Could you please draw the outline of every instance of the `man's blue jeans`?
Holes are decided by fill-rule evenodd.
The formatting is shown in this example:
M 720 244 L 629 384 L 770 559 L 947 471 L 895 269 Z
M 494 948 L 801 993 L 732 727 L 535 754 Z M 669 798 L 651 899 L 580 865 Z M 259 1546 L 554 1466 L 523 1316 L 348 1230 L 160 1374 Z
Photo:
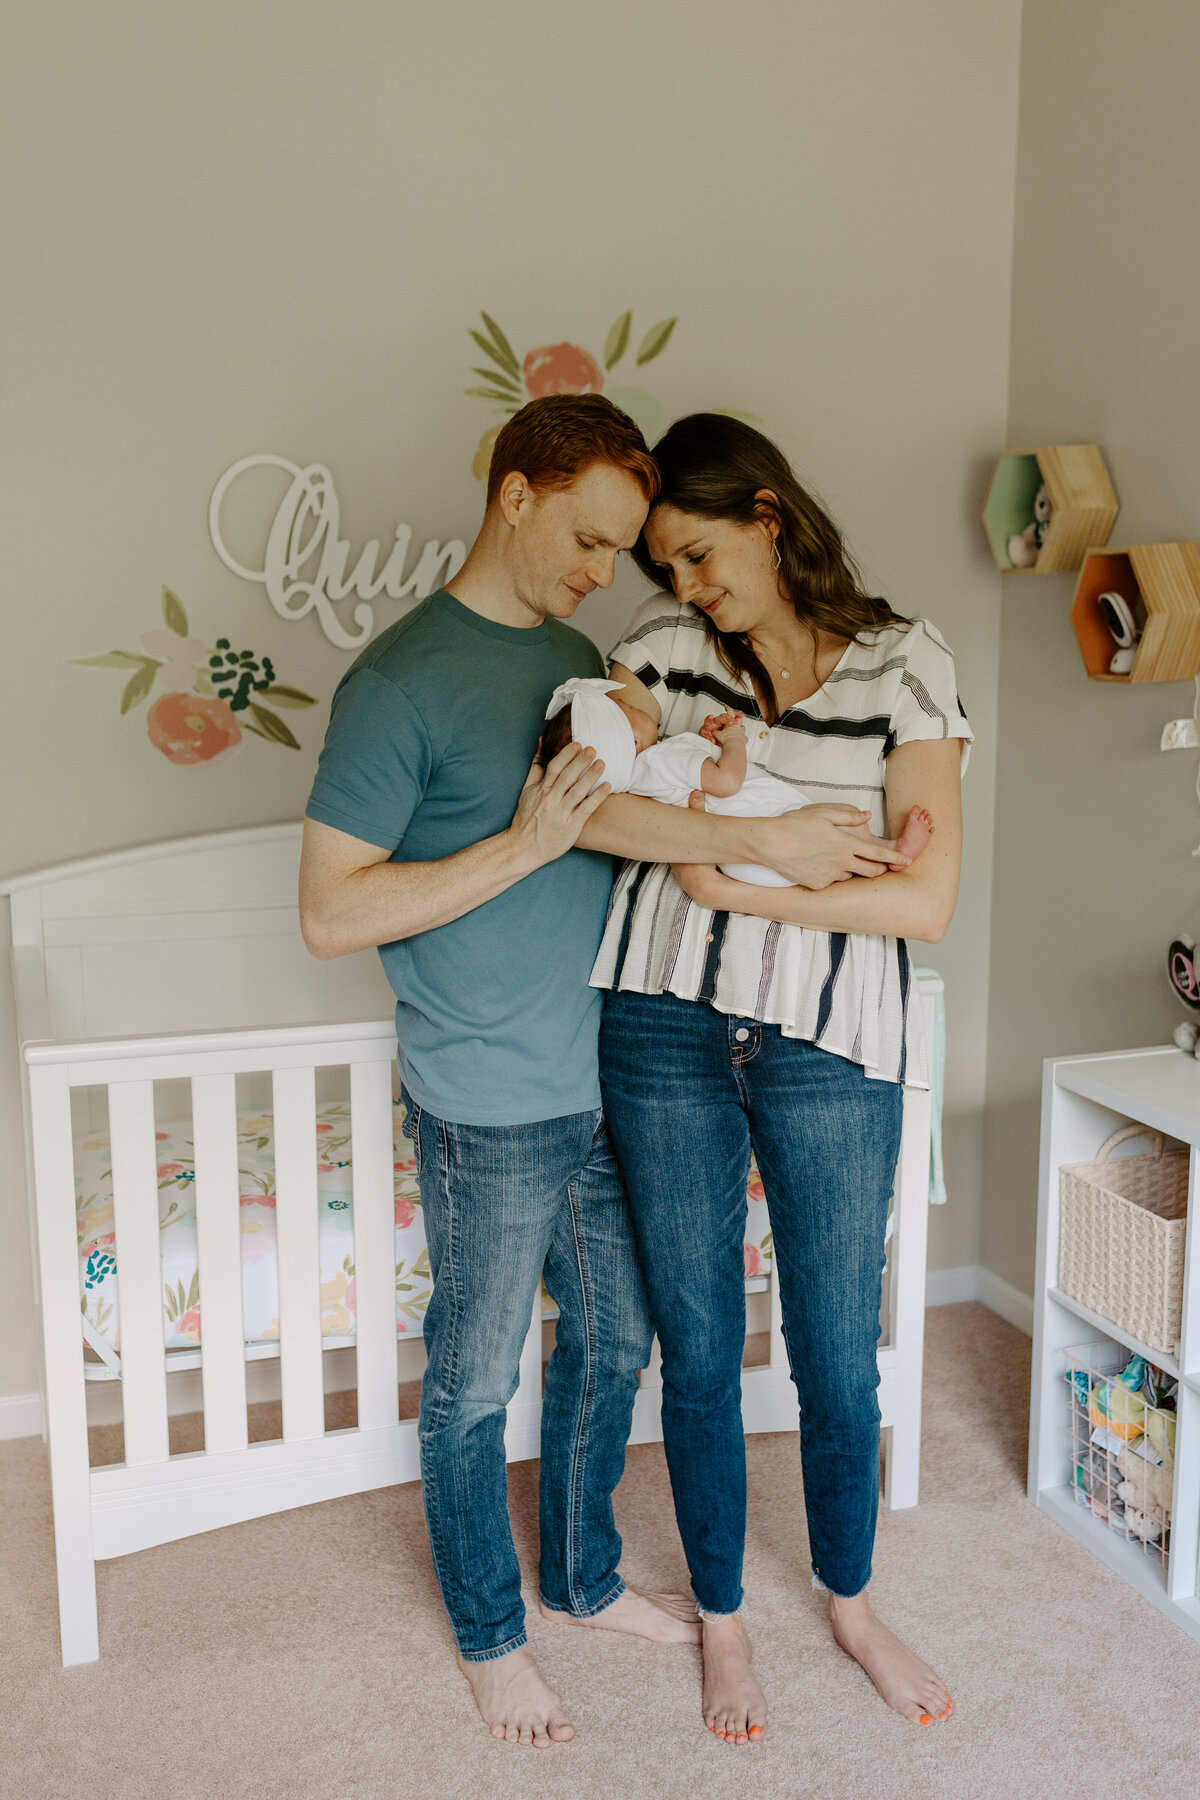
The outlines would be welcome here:
M 869 1581 L 879 1490 L 878 1333 L 886 1220 L 901 1134 L 902 1088 L 867 1077 L 860 1066 L 750 1018 L 734 1017 L 672 995 L 606 994 L 600 1057 L 605 1114 L 626 1179 L 663 1359 L 663 1433 L 678 1522 L 698 1604 L 707 1613 L 733 1613 L 740 1604 L 747 1485 L 739 1390 L 745 1326 L 743 1242 L 751 1145 L 755 1152 L 770 1212 L 786 1344 L 800 1403 L 802 1465 L 813 1569 L 827 1588 L 843 1597 L 859 1593 Z
M 448 1123 L 423 1110 L 406 1094 L 406 1134 L 413 1138 L 434 1287 L 423 1328 L 428 1361 L 422 1387 L 419 1429 L 424 1500 L 435 1566 L 460 1653 L 466 1660 L 492 1660 L 526 1644 L 519 1569 L 507 1509 L 504 1411 L 517 1386 L 519 1361 L 542 1275 L 561 1312 L 544 1388 L 540 1482 L 540 1592 L 547 1606 L 583 1617 L 598 1613 L 625 1591 L 610 1497 L 622 1474 L 639 1370 L 646 1366 L 653 1337 L 624 1186 L 598 1110 L 509 1128 Z

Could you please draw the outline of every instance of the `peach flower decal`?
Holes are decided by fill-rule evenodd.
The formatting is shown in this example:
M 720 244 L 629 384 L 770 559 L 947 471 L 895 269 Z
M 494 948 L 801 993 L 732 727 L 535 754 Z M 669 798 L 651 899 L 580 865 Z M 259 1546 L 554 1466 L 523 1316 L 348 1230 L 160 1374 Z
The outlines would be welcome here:
M 526 392 L 534 399 L 549 394 L 581 394 L 602 392 L 605 374 L 589 353 L 575 345 L 566 342 L 530 351 L 524 358 L 523 370 Z
M 468 395 L 485 400 L 506 415 L 512 415 L 529 400 L 555 394 L 602 393 L 607 376 L 623 358 L 630 344 L 633 312 L 628 311 L 619 316 L 607 334 L 602 361 L 578 344 L 568 341 L 536 347 L 519 359 L 508 337 L 488 314 L 480 313 L 484 331 L 470 329 L 470 335 L 488 363 L 471 368 L 484 384 L 464 390 Z M 632 416 L 647 436 L 657 435 L 662 411 L 653 396 L 637 388 L 610 389 L 609 397 Z M 658 321 L 641 339 L 634 362 L 639 367 L 655 359 L 666 347 L 678 320 L 674 316 Z M 502 426 L 493 426 L 483 434 L 472 460 L 472 472 L 481 483 L 486 483 L 494 444 Z
M 129 673 L 119 707 L 123 716 L 139 704 L 158 686 L 163 689 L 147 711 L 147 734 L 152 745 L 176 766 L 214 765 L 238 748 L 245 731 L 282 746 L 299 749 L 299 743 L 275 708 L 305 708 L 316 703 L 312 697 L 295 688 L 278 683 L 270 656 L 256 657 L 252 650 L 232 650 L 229 638 L 219 638 L 212 649 L 188 634 L 187 614 L 178 596 L 164 585 L 161 595 L 165 625 L 141 636 L 142 654 L 119 650 L 72 660 L 83 666 L 124 669 Z

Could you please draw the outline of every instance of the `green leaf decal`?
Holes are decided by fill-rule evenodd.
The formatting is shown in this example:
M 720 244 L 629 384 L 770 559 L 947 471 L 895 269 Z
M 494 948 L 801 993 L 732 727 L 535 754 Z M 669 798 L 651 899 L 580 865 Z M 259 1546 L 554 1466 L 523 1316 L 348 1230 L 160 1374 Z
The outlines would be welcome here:
M 300 748 L 298 741 L 284 722 L 271 710 L 251 701 L 249 709 L 261 734 L 270 740 L 296 749 Z
M 182 638 L 188 637 L 188 621 L 186 611 L 178 596 L 165 583 L 162 587 L 162 607 L 164 620 L 169 629 Z
M 472 329 L 469 334 L 486 356 L 495 364 L 503 378 L 517 382 L 521 379 L 519 370 L 514 368 L 510 362 L 502 358 L 495 344 L 478 332 Z M 496 379 L 495 372 L 489 372 L 489 378 Z
M 521 366 L 506 336 L 492 318 L 481 310 L 481 317 L 498 353 L 498 360 L 508 367 L 513 375 L 519 378 L 521 374 Z
M 152 688 L 157 670 L 163 665 L 151 658 L 141 658 L 139 667 L 128 681 L 123 692 L 120 705 L 120 711 L 123 716 L 148 696 Z
M 504 373 L 498 373 L 497 370 L 480 367 L 473 367 L 472 372 L 482 377 L 485 381 L 493 383 L 498 387 L 510 392 L 514 398 L 519 397 L 520 392 L 515 382 Z
M 640 366 L 659 355 L 667 345 L 677 321 L 676 316 L 661 321 L 652 327 L 643 339 L 638 349 L 635 363 Z
M 609 332 L 604 349 L 604 364 L 606 370 L 612 369 L 624 354 L 628 344 L 632 318 L 632 311 L 627 311 L 616 320 Z
M 506 410 L 513 412 L 519 409 L 517 399 L 513 394 L 504 392 L 497 389 L 480 387 L 472 387 L 464 390 L 465 395 L 483 398 L 499 404 Z
M 101 655 L 70 660 L 74 665 L 113 668 L 140 668 L 146 659 L 139 655 L 119 650 L 114 650 Z
M 199 1275 L 198 1267 L 192 1276 L 189 1288 L 185 1310 L 189 1310 L 199 1302 Z
M 272 684 L 258 690 L 263 696 L 286 708 L 302 708 L 316 704 L 315 699 L 299 690 L 288 686 Z

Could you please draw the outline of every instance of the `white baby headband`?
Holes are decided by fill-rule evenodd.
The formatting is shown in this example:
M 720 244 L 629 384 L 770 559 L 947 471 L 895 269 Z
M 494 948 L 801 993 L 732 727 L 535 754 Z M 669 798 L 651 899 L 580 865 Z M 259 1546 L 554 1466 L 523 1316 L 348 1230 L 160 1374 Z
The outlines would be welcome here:
M 622 709 L 609 697 L 612 692 L 620 690 L 623 684 L 602 678 L 572 678 L 556 687 L 544 715 L 548 721 L 570 705 L 573 739 L 582 745 L 591 745 L 605 766 L 602 779 L 610 784 L 614 792 L 626 792 L 632 779 L 636 747 L 632 725 Z

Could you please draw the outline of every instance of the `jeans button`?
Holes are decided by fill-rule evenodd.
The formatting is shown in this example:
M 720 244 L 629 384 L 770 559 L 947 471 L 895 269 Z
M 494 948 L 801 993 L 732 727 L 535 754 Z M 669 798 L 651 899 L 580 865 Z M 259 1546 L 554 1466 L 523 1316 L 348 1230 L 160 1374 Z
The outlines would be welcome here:
M 739 1028 L 735 1033 L 735 1040 L 742 1044 L 748 1040 L 750 1033 L 746 1028 Z

